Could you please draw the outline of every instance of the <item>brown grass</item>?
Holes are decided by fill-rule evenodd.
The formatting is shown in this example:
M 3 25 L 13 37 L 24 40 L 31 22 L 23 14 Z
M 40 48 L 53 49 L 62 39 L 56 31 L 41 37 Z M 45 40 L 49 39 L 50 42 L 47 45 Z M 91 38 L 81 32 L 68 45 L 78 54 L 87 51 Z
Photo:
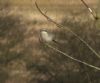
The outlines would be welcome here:
M 62 29 L 57 28 L 55 25 L 49 22 L 35 9 L 31 9 L 28 11 L 27 9 L 18 7 L 19 8 L 12 8 L 8 10 L 4 9 L 5 10 L 0 11 L 0 83 L 68 83 L 98 83 L 100 82 L 99 76 L 100 72 L 69 59 L 61 54 L 58 53 L 47 47 L 42 43 L 39 42 L 39 30 L 44 28 L 51 31 L 51 32 L 55 34 L 58 41 L 62 41 L 60 45 L 52 44 L 53 45 L 64 52 L 69 54 L 69 55 L 96 66 L 100 67 L 100 62 L 98 58 L 80 41 L 74 37 L 71 33 Z M 100 30 L 98 27 L 94 27 L 93 22 L 94 24 L 94 22 L 89 15 L 91 15 L 87 12 L 84 12 L 87 10 L 81 6 L 83 8 L 77 7 L 75 8 L 78 10 L 74 10 L 74 8 L 66 9 L 66 8 L 62 10 L 55 11 L 55 9 L 52 9 L 46 13 L 49 16 L 59 23 L 65 26 L 65 28 L 69 28 L 71 29 L 86 41 L 100 54 Z M 46 7 L 49 8 L 51 7 Z

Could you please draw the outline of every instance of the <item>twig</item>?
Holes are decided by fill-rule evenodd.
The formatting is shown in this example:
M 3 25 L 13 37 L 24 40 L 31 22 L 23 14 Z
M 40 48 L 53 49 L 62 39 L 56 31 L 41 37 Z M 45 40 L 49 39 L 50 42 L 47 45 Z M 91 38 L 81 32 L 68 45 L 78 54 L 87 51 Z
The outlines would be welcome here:
M 87 66 L 95 69 L 100 71 L 100 68 L 95 66 L 82 61 L 78 59 L 74 58 L 63 52 L 53 47 L 52 45 L 45 43 L 45 45 L 57 52 L 62 54 L 67 57 L 73 60 L 83 64 Z
M 70 29 L 66 27 L 67 28 L 64 28 L 64 26 L 60 24 L 59 24 L 49 17 L 43 13 L 36 2 L 35 3 L 36 7 L 41 14 L 49 21 L 53 23 L 59 28 L 63 28 L 68 30 L 70 32 L 77 38 L 85 44 L 99 59 L 100 57 L 100 56 L 88 43 L 79 36 L 74 32 Z
M 95 11 L 93 14 L 93 10 L 88 6 L 84 0 L 81 0 L 82 2 L 86 7 L 91 14 L 95 20 L 98 20 L 98 18 Z M 95 12 L 95 16 L 94 14 Z

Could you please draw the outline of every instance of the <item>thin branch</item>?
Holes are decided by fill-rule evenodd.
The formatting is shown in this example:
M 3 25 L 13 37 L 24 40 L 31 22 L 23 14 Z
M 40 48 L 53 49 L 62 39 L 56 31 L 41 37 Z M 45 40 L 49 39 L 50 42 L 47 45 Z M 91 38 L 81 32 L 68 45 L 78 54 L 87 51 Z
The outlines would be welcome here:
M 62 54 L 67 57 L 75 61 L 83 64 L 87 66 L 95 69 L 100 71 L 100 68 L 95 66 L 82 61 L 78 59 L 74 58 L 63 52 L 53 47 L 52 45 L 45 43 L 45 45 L 57 52 Z
M 53 23 L 59 28 L 63 28 L 66 29 L 70 32 L 77 38 L 87 46 L 99 59 L 100 57 L 100 56 L 88 43 L 79 36 L 69 28 L 65 27 L 67 28 L 64 28 L 64 26 L 60 24 L 59 24 L 49 17 L 44 13 L 43 13 L 36 2 L 35 3 L 36 7 L 41 14 L 49 21 Z
M 95 20 L 98 20 L 98 18 L 95 11 L 94 12 L 93 14 L 93 9 L 90 8 L 84 0 L 81 0 L 82 2 L 86 7 L 91 14 Z M 94 15 L 94 13 L 95 13 L 95 14 Z

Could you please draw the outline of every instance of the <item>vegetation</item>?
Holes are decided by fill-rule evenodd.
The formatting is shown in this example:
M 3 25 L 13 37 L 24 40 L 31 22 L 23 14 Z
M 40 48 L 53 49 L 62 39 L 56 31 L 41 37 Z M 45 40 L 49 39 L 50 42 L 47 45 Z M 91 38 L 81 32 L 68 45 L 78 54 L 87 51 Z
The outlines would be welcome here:
M 96 66 L 100 68 L 100 61 L 98 57 L 96 57 L 94 53 L 92 53 L 90 49 L 86 46 L 78 39 L 68 31 L 64 29 L 61 29 L 57 27 L 52 23 L 47 21 L 34 7 L 35 7 L 31 5 L 28 9 L 31 8 L 29 11 L 25 5 L 22 9 L 19 5 L 17 9 L 9 3 L 9 5 L 7 6 L 2 6 L 3 10 L 0 10 L 0 83 L 99 83 L 100 81 L 100 71 L 97 70 L 72 60 L 61 54 L 49 48 L 39 41 L 39 33 L 40 29 L 45 29 L 49 30 L 56 35 L 56 39 L 62 42 L 59 44 L 49 43 L 58 49 L 70 55 L 71 56 L 76 58 L 80 60 Z M 47 15 L 48 15 L 66 28 L 69 28 L 78 35 L 82 38 L 99 54 L 100 54 L 100 36 L 99 19 L 95 22 L 91 17 L 88 11 L 86 11 L 85 7 L 81 5 L 82 6 L 76 5 L 74 8 L 70 3 L 70 7 L 66 7 L 64 6 L 60 7 L 56 4 L 52 8 L 48 6 L 42 6 L 40 5 L 41 8 L 45 7 L 43 11 L 48 10 Z M 42 0 L 41 2 L 37 1 L 42 4 Z M 44 3 L 47 4 L 48 2 Z M 10 2 L 13 3 L 15 2 Z

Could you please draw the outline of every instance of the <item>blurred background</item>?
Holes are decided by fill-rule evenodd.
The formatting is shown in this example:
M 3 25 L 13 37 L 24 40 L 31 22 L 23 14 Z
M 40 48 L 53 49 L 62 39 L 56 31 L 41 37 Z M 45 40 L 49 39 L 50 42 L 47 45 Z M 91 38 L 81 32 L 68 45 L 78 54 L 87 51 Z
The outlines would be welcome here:
M 65 28 L 69 28 L 70 29 L 82 38 L 100 55 L 100 20 L 94 20 L 90 13 L 81 1 L 82 0 L 37 0 L 37 2 L 42 11 L 44 12 L 51 18 L 58 23 L 64 26 L 64 27 L 64 29 L 63 29 L 59 28 L 54 24 L 47 20 L 37 9 L 35 5 L 35 0 L 0 0 L 0 83 L 100 83 L 100 71 L 97 70 L 86 66 L 70 59 L 59 53 L 49 48 L 39 41 L 39 33 L 40 29 L 46 29 L 51 32 L 55 35 L 57 40 L 61 43 L 55 44 L 51 42 L 50 45 L 52 45 L 56 48 L 82 61 L 84 61 L 95 66 L 100 67 L 100 60 L 99 58 L 95 56 L 95 54 L 91 52 L 91 50 L 72 34 L 68 31 Z M 93 11 L 97 14 L 97 15 L 99 19 L 100 13 L 100 7 L 99 9 L 100 1 L 98 0 L 84 0 Z

